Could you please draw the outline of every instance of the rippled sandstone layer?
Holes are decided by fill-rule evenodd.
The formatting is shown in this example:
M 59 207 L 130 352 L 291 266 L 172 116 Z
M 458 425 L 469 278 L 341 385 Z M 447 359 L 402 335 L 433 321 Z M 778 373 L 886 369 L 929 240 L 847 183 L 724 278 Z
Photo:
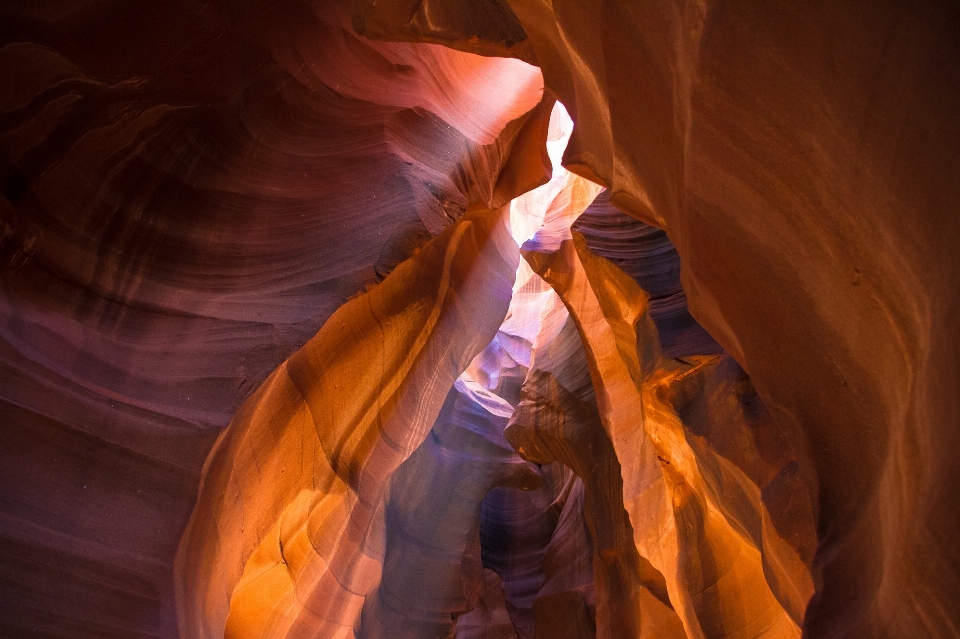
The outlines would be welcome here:
M 0 138 L 4 197 L 0 201 L 0 505 L 0 629 L 5 636 L 298 636 L 431 636 L 756 636 L 955 636 L 958 632 L 958 373 L 958 121 L 957 16 L 943 8 L 876 4 L 866 7 L 731 6 L 723 2 L 378 2 L 193 4 L 129 9 L 97 1 L 0 9 Z M 471 203 L 489 212 L 550 179 L 547 123 L 556 96 L 578 124 L 564 158 L 571 170 L 609 188 L 576 223 L 583 236 L 525 248 L 542 282 L 526 274 L 512 298 L 559 293 L 542 319 L 543 341 L 509 325 L 508 284 L 453 285 L 454 303 L 480 306 L 439 341 L 460 340 L 430 371 L 436 386 L 408 376 L 404 339 L 377 340 L 381 328 L 359 309 L 374 300 L 418 319 L 403 330 L 434 330 L 418 313 L 441 301 L 402 273 L 425 268 L 424 282 L 473 258 L 448 251 L 451 229 Z M 196 496 L 203 461 L 218 438 L 197 518 L 222 516 L 225 531 L 194 524 L 185 540 L 201 540 L 179 572 L 181 629 L 177 629 L 172 558 Z M 319 410 L 323 429 L 301 410 L 325 378 L 341 379 L 314 404 L 359 407 L 350 397 L 377 397 L 373 423 Z M 330 314 L 380 280 L 384 283 L 342 308 L 357 339 L 330 342 Z M 301 426 L 243 430 L 259 406 Z M 313 351 L 331 359 L 295 384 L 290 375 Z M 394 351 L 396 366 L 370 366 L 377 343 Z M 290 450 L 311 457 L 310 479 L 287 463 Z M 589 252 L 608 258 L 649 292 L 649 307 L 633 284 Z M 632 222 L 614 206 L 667 232 Z
M 511 629 L 518 637 L 585 636 L 799 637 L 804 608 L 813 591 L 809 570 L 814 529 L 809 487 L 800 480 L 788 445 L 757 399 L 747 410 L 753 389 L 735 364 L 718 357 L 664 358 L 645 292 L 614 264 L 589 252 L 584 237 L 569 230 L 600 189 L 556 164 L 550 181 L 498 209 L 470 214 L 398 267 L 383 283 L 339 309 L 312 340 L 286 362 L 240 410 L 208 460 L 196 508 L 181 542 L 176 572 L 181 632 L 198 637 L 395 637 L 462 636 L 469 636 Z M 556 163 L 573 127 L 557 104 L 544 142 Z M 503 601 L 489 597 L 487 570 L 499 577 Z M 781 491 L 764 492 L 769 483 L 780 483 Z M 558 570 L 567 561 L 579 569 Z
M 952 541 L 960 527 L 958 464 L 958 289 L 960 266 L 953 249 L 960 239 L 958 217 L 960 62 L 956 41 L 958 15 L 943 6 L 884 3 L 856 6 L 738 5 L 722 2 L 587 3 L 564 0 L 551 3 L 508 2 L 523 27 L 547 85 L 566 105 L 578 126 L 565 156 L 565 165 L 610 187 L 612 201 L 632 214 L 667 230 L 684 263 L 683 280 L 693 314 L 745 369 L 800 455 L 801 472 L 815 489 L 819 544 L 814 569 L 818 590 L 804 622 L 810 636 L 955 636 L 960 630 L 954 603 L 960 598 L 957 550 Z
M 540 72 L 518 61 L 478 58 L 438 46 L 366 44 L 350 32 L 348 7 L 297 4 L 173 5 L 133 8 L 95 2 L 1 9 L 0 87 L 3 197 L 0 201 L 0 349 L 0 489 L 2 493 L 0 635 L 78 637 L 178 636 L 173 588 L 173 557 L 194 502 L 205 457 L 240 405 L 280 363 L 311 338 L 335 309 L 379 280 L 456 218 L 473 200 L 495 199 L 498 178 L 528 187 L 545 173 L 539 155 L 502 171 L 512 145 L 538 129 L 527 112 L 540 101 Z M 300 58 L 359 80 L 361 87 L 403 84 L 408 90 L 354 97 L 323 83 Z M 462 132 L 436 114 L 444 109 L 471 122 Z

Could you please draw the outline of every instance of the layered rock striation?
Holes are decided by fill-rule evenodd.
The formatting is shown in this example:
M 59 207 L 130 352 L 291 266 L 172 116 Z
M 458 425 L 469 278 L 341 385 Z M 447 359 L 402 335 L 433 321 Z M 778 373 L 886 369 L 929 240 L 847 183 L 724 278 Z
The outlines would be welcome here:
M 512 0 L 183 3 L 134 8 L 93 0 L 0 8 L 0 634 L 12 637 L 504 637 L 954 637 L 960 632 L 958 432 L 958 224 L 960 64 L 956 12 L 942 5 L 750 6 L 716 2 L 516 2 Z

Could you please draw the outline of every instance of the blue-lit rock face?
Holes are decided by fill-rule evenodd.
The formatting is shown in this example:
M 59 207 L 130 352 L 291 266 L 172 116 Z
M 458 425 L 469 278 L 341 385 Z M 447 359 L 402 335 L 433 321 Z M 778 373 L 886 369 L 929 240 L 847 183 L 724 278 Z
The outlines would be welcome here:
M 521 459 L 503 436 L 508 417 L 491 413 L 455 387 L 451 391 L 429 435 L 392 476 L 385 501 L 385 549 L 382 578 L 374 596 L 368 596 L 361 619 L 361 637 L 415 637 L 444 636 L 449 633 L 452 620 L 472 610 L 483 587 L 481 503 L 488 493 L 509 486 L 512 493 L 528 494 L 543 484 L 540 468 Z
M 721 353 L 721 348 L 688 312 L 686 295 L 680 283 L 680 257 L 664 231 L 650 226 L 622 212 L 611 204 L 608 192 L 603 192 L 578 219 L 573 228 L 583 234 L 588 247 L 596 254 L 608 259 L 633 278 L 650 297 L 650 315 L 657 327 L 664 354 L 673 357 Z
M 0 634 L 4 637 L 566 639 L 649 637 L 955 637 L 960 627 L 960 506 L 960 330 L 960 217 L 960 64 L 957 14 L 941 6 L 729 6 L 719 3 L 473 0 L 185 3 L 130 7 L 94 0 L 0 8 Z

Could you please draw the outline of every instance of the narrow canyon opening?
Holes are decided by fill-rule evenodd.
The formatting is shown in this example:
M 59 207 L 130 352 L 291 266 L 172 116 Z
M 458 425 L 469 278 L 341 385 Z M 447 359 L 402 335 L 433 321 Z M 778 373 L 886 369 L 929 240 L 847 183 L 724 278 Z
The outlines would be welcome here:
M 649 235 L 653 249 L 619 257 L 620 264 L 679 287 L 677 254 L 663 235 L 610 209 L 603 187 L 564 168 L 562 160 L 575 126 L 561 102 L 543 99 L 538 117 L 539 152 L 550 163 L 540 184 L 495 208 L 474 203 L 458 221 L 381 276 L 382 282 L 337 310 L 313 339 L 279 368 L 236 416 L 209 460 L 200 497 L 179 549 L 179 603 L 183 633 L 232 637 L 299 636 L 533 638 L 577 637 L 799 636 L 804 609 L 813 591 L 810 571 L 814 534 L 810 494 L 786 439 L 778 433 L 743 371 L 708 338 L 681 340 L 688 352 L 667 354 L 651 311 L 651 298 L 634 276 L 589 249 L 592 242 L 617 256 L 611 233 Z M 654 250 L 671 258 L 665 271 L 649 259 Z M 676 327 L 675 317 L 660 313 L 660 324 Z M 288 464 L 299 458 L 298 471 L 286 476 Z
M 184 0 L 173 3 L 51 2 L 0 6 L 0 637 L 59 639 L 753 639 L 888 639 L 960 636 L 960 374 L 960 218 L 959 13 L 942 3 L 731 3 L 720 0 L 550 0 Z

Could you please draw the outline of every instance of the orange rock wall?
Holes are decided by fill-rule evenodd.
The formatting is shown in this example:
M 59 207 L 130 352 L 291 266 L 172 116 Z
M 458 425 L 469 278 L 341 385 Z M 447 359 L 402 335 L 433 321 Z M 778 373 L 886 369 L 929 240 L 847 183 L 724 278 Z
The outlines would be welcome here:
M 12 637 L 395 636 L 518 637 L 670 636 L 949 637 L 960 635 L 958 423 L 960 185 L 960 16 L 948 5 L 880 3 L 841 6 L 776 3 L 471 0 L 193 3 L 130 7 L 94 1 L 0 7 L 0 634 Z M 552 287 L 570 319 L 542 316 L 537 338 L 501 331 L 519 258 L 502 205 L 551 179 L 545 141 L 556 98 L 576 122 L 564 166 L 608 188 L 576 223 L 584 237 L 562 238 L 598 189 L 573 179 L 546 213 L 548 227 L 523 253 L 540 276 L 514 297 Z M 478 375 L 498 399 L 453 385 L 461 374 Z
M 614 203 L 666 229 L 683 259 L 683 280 L 693 314 L 744 368 L 802 455 L 802 469 L 817 489 L 819 547 L 814 569 L 819 591 L 804 622 L 810 636 L 951 636 L 958 631 L 955 606 L 960 590 L 952 539 L 957 530 L 957 358 L 960 340 L 956 319 L 960 270 L 952 248 L 960 239 L 957 216 L 960 127 L 956 12 L 928 5 L 801 6 L 789 3 L 755 5 L 708 2 L 598 3 L 558 2 L 547 4 L 510 3 L 528 34 L 547 85 L 565 102 L 578 125 L 565 162 L 610 184 Z

